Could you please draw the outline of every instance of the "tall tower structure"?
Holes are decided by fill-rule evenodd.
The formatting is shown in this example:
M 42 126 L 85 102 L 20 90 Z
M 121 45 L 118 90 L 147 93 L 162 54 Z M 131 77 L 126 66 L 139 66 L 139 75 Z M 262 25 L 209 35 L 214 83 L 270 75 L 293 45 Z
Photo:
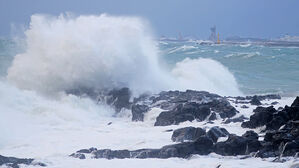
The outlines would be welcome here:
M 217 42 L 216 30 L 216 26 L 214 26 L 210 28 L 211 33 L 209 39 L 210 41 Z

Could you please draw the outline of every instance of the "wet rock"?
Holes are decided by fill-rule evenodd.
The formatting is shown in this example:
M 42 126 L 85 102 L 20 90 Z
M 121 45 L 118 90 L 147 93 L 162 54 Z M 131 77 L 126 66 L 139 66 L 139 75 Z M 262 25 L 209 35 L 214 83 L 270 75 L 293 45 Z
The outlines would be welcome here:
M 286 124 L 288 120 L 290 120 L 289 114 L 284 110 L 280 111 L 279 111 L 273 114 L 273 117 L 271 121 L 266 124 L 266 130 L 275 130 L 279 129 L 282 125 Z
M 225 156 L 232 156 L 249 154 L 249 153 L 258 151 L 260 149 L 261 145 L 259 141 L 258 140 L 254 140 L 243 137 L 238 136 L 234 135 L 231 134 L 227 140 L 223 142 L 219 142 L 215 144 L 215 152 L 218 154 Z
M 173 140 L 171 141 L 177 142 L 190 141 L 194 141 L 200 137 L 206 134 L 205 130 L 201 129 L 203 128 L 188 127 L 184 127 L 186 128 L 181 128 L 174 131 L 171 138 Z
M 83 149 L 76 152 L 79 153 L 84 153 L 89 154 L 87 153 L 92 153 L 92 152 L 97 150 L 97 148 L 90 148 L 88 149 Z
M 127 150 L 118 150 L 102 149 L 104 150 L 99 150 L 92 152 L 93 156 L 93 158 L 97 158 L 95 159 L 101 158 L 112 159 L 117 158 L 119 159 L 130 158 L 130 152 Z
M 259 137 L 258 134 L 251 130 L 249 131 L 247 131 L 241 136 L 250 140 L 258 140 Z
M 254 97 L 258 99 L 259 101 L 268 100 L 281 99 L 281 96 L 276 94 L 270 94 L 266 95 L 260 95 L 248 96 L 247 95 L 245 99 L 250 100 L 254 98 Z
M 119 111 L 123 108 L 130 109 L 131 104 L 130 101 L 131 93 L 129 89 L 130 88 L 122 88 L 120 89 L 114 89 L 110 91 L 109 92 L 107 97 L 106 98 L 106 103 L 109 105 L 113 105 L 111 106 L 115 107 L 116 112 L 121 112 Z
M 170 111 L 161 112 L 160 114 L 156 119 L 155 126 L 164 126 L 176 124 L 176 125 L 182 122 L 188 121 L 192 121 L 196 119 L 196 120 L 201 121 L 205 120 L 206 117 L 210 114 L 210 110 L 209 106 L 205 105 L 203 105 L 193 102 L 183 104 L 179 104 L 176 108 Z
M 246 119 L 249 119 L 247 118 L 242 115 L 236 118 L 229 118 L 223 123 L 228 124 L 232 122 L 234 123 L 238 122 L 242 122 Z
M 46 166 L 45 164 L 37 162 L 38 163 L 33 163 L 34 159 L 27 159 L 12 157 L 7 157 L 0 155 L 0 166 L 5 166 L 3 165 L 14 168 L 19 168 L 19 164 L 32 165 Z
M 213 114 L 212 112 L 208 120 L 211 121 L 213 121 L 217 119 L 216 114 L 214 111 Z
M 137 104 L 135 105 L 136 104 L 132 105 L 132 121 L 143 121 L 144 119 L 144 115 L 149 109 L 150 108 L 146 105 L 141 105 Z
M 230 118 L 236 115 L 239 112 L 225 99 L 215 99 L 210 102 L 204 104 L 207 105 L 210 107 L 211 111 L 212 111 L 220 115 L 220 117 L 224 119 L 225 118 Z
M 163 147 L 159 149 L 141 149 L 132 151 L 126 150 L 115 150 L 105 149 L 93 151 L 91 154 L 93 158 L 97 159 L 99 158 L 114 159 L 135 158 L 143 159 L 148 158 L 159 158 L 164 159 L 172 157 L 187 158 L 194 154 L 205 155 L 211 153 L 213 148 L 213 142 L 208 137 L 204 136 L 200 137 L 195 141 L 193 142 L 186 142 L 172 145 L 168 145 Z
M 221 128 L 217 126 L 215 126 L 211 128 L 207 133 L 207 137 L 211 138 L 214 143 L 216 143 L 219 137 L 225 137 L 229 135 L 229 133 L 225 128 Z
M 250 102 L 251 105 L 262 105 L 262 104 L 258 98 L 257 96 L 253 96 Z
M 70 155 L 72 157 L 82 159 L 86 159 L 85 155 L 81 153 L 74 153 Z
M 266 157 L 287 156 L 295 156 L 299 151 L 299 145 L 298 147 L 299 141 L 299 121 L 291 121 L 291 120 L 281 128 L 277 130 L 273 130 L 269 131 L 265 134 L 263 146 L 262 150 L 259 152 L 257 156 L 262 157 Z
M 276 101 L 275 101 L 270 104 L 272 105 L 276 105 L 280 103 Z
M 292 104 L 291 107 L 298 107 L 299 105 L 299 97 L 298 95 Z
M 264 125 L 271 121 L 273 118 L 273 113 L 277 112 L 276 111 L 273 107 L 274 106 L 269 106 L 271 107 L 258 107 L 254 110 L 254 114 L 251 116 L 249 121 L 243 122 L 241 126 L 244 128 L 256 128 Z

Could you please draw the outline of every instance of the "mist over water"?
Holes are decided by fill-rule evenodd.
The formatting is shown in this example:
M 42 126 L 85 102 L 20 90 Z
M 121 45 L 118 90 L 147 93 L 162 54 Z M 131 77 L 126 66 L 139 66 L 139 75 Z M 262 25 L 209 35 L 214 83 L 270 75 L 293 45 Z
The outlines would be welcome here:
M 161 65 L 161 58 L 158 53 L 158 48 L 155 42 L 147 22 L 140 18 L 134 17 L 120 17 L 105 15 L 100 15 L 80 16 L 76 17 L 61 15 L 57 17 L 41 15 L 34 15 L 31 17 L 30 28 L 25 32 L 26 38 L 27 48 L 24 53 L 19 54 L 15 56 L 11 66 L 8 70 L 7 79 L 16 86 L 22 89 L 34 90 L 45 95 L 61 92 L 72 89 L 83 88 L 99 89 L 108 88 L 129 87 L 136 95 L 147 91 L 154 92 L 158 92 L 164 90 L 172 90 L 176 89 L 183 90 L 189 89 L 204 90 L 224 95 L 240 95 L 236 81 L 231 73 L 222 65 L 215 61 L 207 59 L 188 59 L 177 63 L 175 67 L 170 71 L 165 70 Z

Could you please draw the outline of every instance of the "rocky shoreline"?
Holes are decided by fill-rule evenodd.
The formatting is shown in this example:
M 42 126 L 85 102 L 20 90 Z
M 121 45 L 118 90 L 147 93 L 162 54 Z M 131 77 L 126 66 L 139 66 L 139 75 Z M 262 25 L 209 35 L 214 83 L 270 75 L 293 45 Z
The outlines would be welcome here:
M 130 90 L 124 87 L 123 89 L 110 91 L 105 98 L 98 99 L 100 103 L 103 99 L 108 104 L 113 105 L 118 113 L 123 107 L 132 111 L 132 121 L 143 121 L 145 114 L 153 108 L 157 107 L 163 110 L 156 119 L 154 126 L 162 126 L 177 125 L 185 121 L 196 122 L 208 122 L 212 123 L 216 120 L 222 120 L 224 124 L 228 124 L 232 122 L 240 122 L 243 128 L 255 128 L 262 127 L 261 131 L 257 133 L 253 130 L 246 131 L 241 137 L 228 132 L 225 128 L 215 126 L 207 130 L 201 128 L 189 127 L 174 130 L 171 138 L 176 144 L 167 145 L 157 149 L 119 150 L 89 148 L 80 150 L 70 155 L 70 156 L 81 159 L 85 159 L 87 154 L 96 159 L 100 158 L 113 159 L 136 158 L 144 159 L 147 158 L 162 158 L 164 159 L 173 157 L 188 158 L 194 154 L 203 155 L 214 153 L 225 156 L 231 156 L 244 155 L 244 157 L 259 157 L 263 158 L 276 157 L 275 161 L 283 162 L 282 157 L 287 156 L 297 157 L 299 150 L 299 96 L 295 99 L 291 106 L 286 106 L 283 108 L 276 109 L 272 106 L 266 107 L 259 106 L 263 100 L 273 100 L 274 105 L 275 101 L 282 98 L 278 95 L 268 95 L 240 97 L 222 97 L 218 95 L 202 91 L 197 91 L 187 90 L 186 92 L 174 91 L 162 92 L 157 95 L 143 95 L 130 102 Z M 249 104 L 257 106 L 256 107 L 249 119 L 243 116 L 235 117 L 239 112 L 228 101 L 234 99 L 236 104 Z M 226 141 L 217 141 L 221 137 L 226 137 Z M 259 135 L 264 133 L 264 137 Z
M 130 149 L 126 148 L 119 149 L 99 148 L 93 147 L 79 150 L 70 154 L 68 158 L 89 159 L 123 159 L 127 158 L 136 159 L 156 158 L 160 159 L 177 158 L 187 159 L 197 155 L 209 155 L 214 153 L 221 156 L 236 156 L 240 159 L 253 158 L 270 158 L 271 161 L 283 163 L 288 158 L 297 158 L 299 151 L 299 97 L 296 98 L 290 106 L 278 107 L 281 97 L 278 95 L 260 95 L 241 97 L 224 97 L 204 91 L 200 91 L 188 90 L 184 92 L 180 91 L 164 91 L 158 94 L 144 94 L 134 98 L 128 88 L 117 89 L 102 91 L 95 91 L 86 89 L 74 90 L 67 92 L 80 97 L 88 97 L 94 100 L 99 104 L 107 104 L 114 108 L 116 117 L 120 113 L 126 111 L 130 113 L 131 119 L 130 123 L 140 123 L 147 122 L 147 117 L 152 110 L 159 109 L 159 113 L 155 117 L 151 127 L 160 128 L 165 128 L 163 135 L 169 135 L 169 142 L 157 147 L 144 146 L 137 148 Z M 0 166 L 4 166 L 17 168 L 21 165 L 40 166 L 47 166 L 43 163 L 35 162 L 34 159 L 25 159 L 2 156 L 0 154 Z M 237 133 L 229 129 L 229 126 L 236 127 L 241 130 Z M 107 129 L 113 125 L 115 121 L 107 123 Z

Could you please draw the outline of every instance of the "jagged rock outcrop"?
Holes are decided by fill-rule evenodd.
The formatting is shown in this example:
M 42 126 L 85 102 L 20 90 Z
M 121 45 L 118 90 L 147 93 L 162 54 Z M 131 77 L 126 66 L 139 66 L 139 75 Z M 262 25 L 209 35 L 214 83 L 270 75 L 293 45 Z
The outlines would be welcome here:
M 243 122 L 241 126 L 245 128 L 256 128 L 264 125 L 268 123 L 273 119 L 273 114 L 277 111 L 272 107 L 274 106 L 270 106 L 270 107 L 258 107 L 254 110 L 252 111 L 255 113 L 251 116 L 249 121 Z
M 225 137 L 229 135 L 229 133 L 225 128 L 221 128 L 217 126 L 215 126 L 211 128 L 210 129 L 207 133 L 207 136 L 212 139 L 214 143 L 216 143 L 219 137 Z
M 203 121 L 211 114 L 209 120 L 216 120 L 216 113 L 222 118 L 230 118 L 234 116 L 238 111 L 232 106 L 230 104 L 227 99 L 215 94 L 211 94 L 207 92 L 203 92 L 188 90 L 185 92 L 173 91 L 165 92 L 161 92 L 157 98 L 153 99 L 155 106 L 159 106 L 163 109 L 168 109 L 168 111 L 164 111 L 157 117 L 156 121 L 155 126 L 163 126 L 182 123 L 181 122 L 197 120 L 198 121 Z
M 207 134 L 205 130 L 201 128 L 189 127 L 185 127 L 183 128 L 182 128 L 175 130 L 174 131 L 171 138 L 172 140 L 172 141 L 176 142 L 193 141 L 194 141 L 200 137 Z
M 4 165 L 8 167 L 16 168 L 20 168 L 18 167 L 23 164 L 26 165 L 31 165 L 46 166 L 45 164 L 41 163 L 38 162 L 34 163 L 34 159 L 28 159 L 12 157 L 7 157 L 0 155 L 0 166 L 4 166 Z
M 182 122 L 189 121 L 197 120 L 198 121 L 202 121 L 206 119 L 206 118 L 210 113 L 210 107 L 206 105 L 202 105 L 194 102 L 188 102 L 184 104 L 180 104 L 172 110 L 163 112 L 156 118 L 155 126 L 165 126 L 169 125 L 178 124 Z
M 219 142 L 215 144 L 215 153 L 226 156 L 232 156 L 249 154 L 252 152 L 256 152 L 260 149 L 261 145 L 259 141 L 257 139 L 249 138 L 248 138 L 244 136 L 238 136 L 231 134 L 227 140 L 223 142 Z
M 132 105 L 131 112 L 132 110 L 132 121 L 143 121 L 144 119 L 144 115 L 149 109 L 150 108 L 146 105 L 143 105 L 136 104 Z

